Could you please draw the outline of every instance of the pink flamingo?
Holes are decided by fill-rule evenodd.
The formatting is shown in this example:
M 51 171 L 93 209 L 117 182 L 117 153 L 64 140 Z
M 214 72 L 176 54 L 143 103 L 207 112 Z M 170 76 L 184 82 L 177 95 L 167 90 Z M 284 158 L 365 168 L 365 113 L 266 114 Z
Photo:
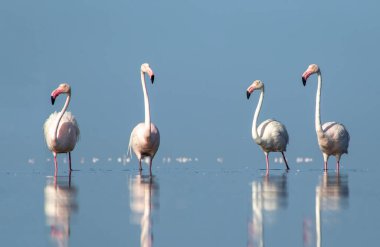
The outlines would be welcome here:
M 140 173 L 142 169 L 141 160 L 146 157 L 149 157 L 149 164 L 150 174 L 152 177 L 152 161 L 159 147 L 160 141 L 160 136 L 158 128 L 151 122 L 150 117 L 149 100 L 146 87 L 145 78 L 145 72 L 149 75 L 152 85 L 154 81 L 154 74 L 148 63 L 141 64 L 141 80 L 144 97 L 145 115 L 145 122 L 140 123 L 132 130 L 130 138 L 128 151 L 129 153 L 132 148 L 139 161 L 139 167 Z
M 318 84 L 316 98 L 315 126 L 317 135 L 318 143 L 323 155 L 324 161 L 324 170 L 327 170 L 327 164 L 329 156 L 331 155 L 335 156 L 337 161 L 336 166 L 337 171 L 339 171 L 340 165 L 340 161 L 341 155 L 348 152 L 348 148 L 349 144 L 350 136 L 347 130 L 344 125 L 336 122 L 328 122 L 321 125 L 320 108 L 320 99 L 321 95 L 322 79 L 321 72 L 317 64 L 311 64 L 303 74 L 302 77 L 304 87 L 309 76 L 316 73 L 318 77 Z
M 71 152 L 74 148 L 79 138 L 80 131 L 76 120 L 74 116 L 70 112 L 66 112 L 70 101 L 71 95 L 71 88 L 69 84 L 63 83 L 58 86 L 51 94 L 51 101 L 54 106 L 55 99 L 62 93 L 67 95 L 66 101 L 62 109 L 59 113 L 55 112 L 51 114 L 45 122 L 43 127 L 44 131 L 45 139 L 48 147 L 52 152 L 54 156 L 55 172 L 55 177 L 57 174 L 57 153 L 69 153 L 69 171 L 72 172 L 71 163 Z
M 288 134 L 285 126 L 281 123 L 275 120 L 271 119 L 266 120 L 260 124 L 257 129 L 257 119 L 260 112 L 264 95 L 264 83 L 259 80 L 255 80 L 247 89 L 247 99 L 249 99 L 254 90 L 261 90 L 259 101 L 255 111 L 253 120 L 252 129 L 252 136 L 254 140 L 261 148 L 263 150 L 266 157 L 266 163 L 267 175 L 269 171 L 269 161 L 268 156 L 269 152 L 281 152 L 286 166 L 287 171 L 289 167 L 284 153 L 289 140 Z

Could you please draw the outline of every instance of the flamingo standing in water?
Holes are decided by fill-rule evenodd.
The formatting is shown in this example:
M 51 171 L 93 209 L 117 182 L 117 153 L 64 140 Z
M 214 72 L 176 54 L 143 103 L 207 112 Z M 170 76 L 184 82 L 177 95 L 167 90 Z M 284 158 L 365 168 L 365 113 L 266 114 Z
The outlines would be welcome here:
M 268 156 L 269 152 L 281 152 L 286 166 L 287 171 L 289 167 L 284 153 L 289 140 L 288 134 L 285 126 L 281 123 L 273 119 L 268 119 L 263 122 L 257 127 L 257 119 L 260 112 L 263 100 L 264 94 L 264 86 L 263 82 L 259 80 L 255 80 L 247 89 L 247 99 L 249 99 L 254 90 L 261 90 L 259 101 L 254 114 L 252 128 L 252 136 L 254 140 L 261 148 L 263 150 L 266 157 L 266 163 L 267 175 L 269 171 L 269 161 Z
M 55 99 L 62 93 L 67 95 L 66 101 L 62 109 L 59 113 L 55 112 L 51 114 L 45 122 L 43 127 L 44 131 L 45 139 L 48 147 L 52 152 L 54 156 L 55 172 L 55 177 L 57 174 L 57 153 L 69 153 L 69 171 L 72 172 L 71 163 L 71 152 L 74 148 L 79 138 L 80 131 L 76 120 L 74 116 L 70 112 L 66 112 L 70 101 L 71 95 L 71 88 L 69 84 L 63 83 L 58 86 L 51 94 L 51 101 L 54 106 Z
M 322 152 L 324 160 L 324 170 L 327 170 L 327 164 L 329 156 L 331 155 L 335 156 L 337 161 L 336 166 L 337 171 L 339 171 L 340 165 L 340 161 L 341 155 L 348 152 L 348 148 L 349 144 L 350 136 L 347 130 L 344 125 L 336 122 L 328 122 L 321 125 L 320 108 L 320 99 L 321 95 L 322 79 L 321 72 L 317 64 L 311 64 L 303 74 L 302 77 L 303 85 L 306 86 L 306 82 L 309 76 L 316 73 L 318 77 L 318 84 L 316 96 L 316 104 L 315 121 L 315 125 L 319 146 Z
M 141 162 L 145 157 L 149 157 L 149 163 L 150 175 L 152 175 L 152 161 L 159 147 L 160 141 L 160 136 L 158 128 L 151 122 L 150 117 L 149 100 L 146 87 L 145 78 L 145 73 L 149 75 L 152 85 L 154 81 L 154 74 L 148 63 L 141 64 L 141 80 L 144 97 L 145 115 L 145 122 L 140 123 L 132 130 L 130 138 L 128 151 L 133 150 L 139 161 L 139 167 L 140 173 L 142 169 Z

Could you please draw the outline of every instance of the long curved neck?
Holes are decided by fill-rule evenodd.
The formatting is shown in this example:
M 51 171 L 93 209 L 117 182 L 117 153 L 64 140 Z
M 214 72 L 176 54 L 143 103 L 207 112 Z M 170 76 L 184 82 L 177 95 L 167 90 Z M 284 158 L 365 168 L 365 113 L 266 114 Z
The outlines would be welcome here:
M 264 88 L 262 88 L 261 91 L 260 96 L 257 107 L 256 108 L 253 119 L 252 128 L 252 135 L 255 142 L 259 144 L 262 141 L 258 134 L 257 129 L 257 121 L 261 108 L 264 96 Z
M 320 100 L 321 96 L 322 80 L 321 72 L 319 71 L 317 72 L 318 78 L 318 84 L 316 96 L 316 103 L 315 120 L 315 126 L 317 133 L 323 133 L 321 122 L 320 111 Z
M 150 112 L 149 100 L 146 87 L 144 72 L 141 71 L 141 79 L 143 91 L 144 97 L 145 116 L 145 131 L 147 136 L 150 136 L 151 131 L 151 127 Z
M 58 131 L 59 124 L 62 118 L 68 107 L 70 100 L 71 96 L 72 95 L 68 94 L 66 100 L 66 101 L 62 109 L 59 113 L 58 118 L 55 129 L 54 134 L 55 141 L 57 141 L 58 137 L 57 133 Z

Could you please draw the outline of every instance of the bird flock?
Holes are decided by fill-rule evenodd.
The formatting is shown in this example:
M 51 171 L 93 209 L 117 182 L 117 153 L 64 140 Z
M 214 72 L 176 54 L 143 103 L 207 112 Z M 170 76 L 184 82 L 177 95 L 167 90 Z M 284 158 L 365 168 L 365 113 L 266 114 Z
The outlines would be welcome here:
M 62 94 L 66 94 L 66 101 L 61 111 L 52 113 L 45 122 L 43 127 L 46 143 L 49 150 L 53 153 L 55 169 L 54 175 L 57 176 L 58 165 L 57 158 L 57 153 L 68 153 L 69 159 L 69 170 L 70 174 L 72 170 L 71 161 L 71 151 L 73 151 L 79 139 L 80 132 L 78 124 L 73 114 L 67 111 L 71 97 L 71 88 L 69 84 L 63 83 L 58 86 L 51 94 L 51 102 L 54 106 L 55 99 Z M 320 100 L 322 84 L 322 77 L 320 67 L 315 64 L 311 64 L 302 75 L 302 82 L 305 87 L 310 75 L 317 74 L 318 83 L 316 97 L 315 125 L 318 143 L 324 159 L 324 170 L 328 169 L 327 163 L 330 156 L 336 156 L 336 169 L 339 173 L 341 155 L 348 152 L 350 136 L 347 130 L 343 124 L 336 122 L 328 122 L 321 125 L 320 106 Z M 152 84 L 154 83 L 154 73 L 148 63 L 143 63 L 140 70 L 142 87 L 144 98 L 145 121 L 137 124 L 131 132 L 128 149 L 128 155 L 134 152 L 138 160 L 140 174 L 142 170 L 142 162 L 146 157 L 149 162 L 149 173 L 152 177 L 152 162 L 158 150 L 160 143 L 160 134 L 156 125 L 151 122 L 149 99 L 145 77 L 147 74 Z M 269 159 L 268 157 L 270 152 L 281 152 L 286 167 L 286 171 L 290 169 L 287 161 L 285 155 L 286 148 L 289 141 L 289 136 L 285 125 L 278 121 L 273 119 L 267 119 L 257 126 L 257 122 L 263 102 L 264 96 L 264 83 L 260 80 L 255 80 L 247 89 L 246 94 L 248 100 L 255 91 L 260 91 L 259 101 L 255 110 L 252 123 L 252 138 L 265 154 L 266 162 L 266 172 L 269 173 Z

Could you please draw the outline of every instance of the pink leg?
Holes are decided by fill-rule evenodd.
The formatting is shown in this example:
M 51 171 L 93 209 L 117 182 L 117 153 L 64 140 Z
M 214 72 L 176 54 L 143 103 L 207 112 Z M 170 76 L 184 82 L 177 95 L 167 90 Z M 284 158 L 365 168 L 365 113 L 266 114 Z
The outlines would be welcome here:
M 72 170 L 71 163 L 71 152 L 69 152 L 69 170 L 70 174 Z
M 281 152 L 286 166 L 286 169 L 289 170 L 290 169 L 288 165 L 287 161 L 285 157 L 284 152 Z
M 327 171 L 328 169 L 328 162 L 327 164 L 329 157 L 330 156 L 324 153 L 321 154 L 323 154 L 324 164 L 324 171 Z
M 54 188 L 57 189 L 57 177 L 55 175 L 54 180 Z
M 266 169 L 268 173 L 269 170 L 269 162 L 268 153 L 265 153 L 266 159 Z
M 57 154 L 54 152 L 53 151 L 54 159 L 55 170 L 54 175 L 56 178 L 57 174 L 57 170 L 58 169 L 57 165 L 58 167 L 57 162 Z
M 340 168 L 340 161 L 338 160 L 336 164 L 336 169 L 339 174 Z

